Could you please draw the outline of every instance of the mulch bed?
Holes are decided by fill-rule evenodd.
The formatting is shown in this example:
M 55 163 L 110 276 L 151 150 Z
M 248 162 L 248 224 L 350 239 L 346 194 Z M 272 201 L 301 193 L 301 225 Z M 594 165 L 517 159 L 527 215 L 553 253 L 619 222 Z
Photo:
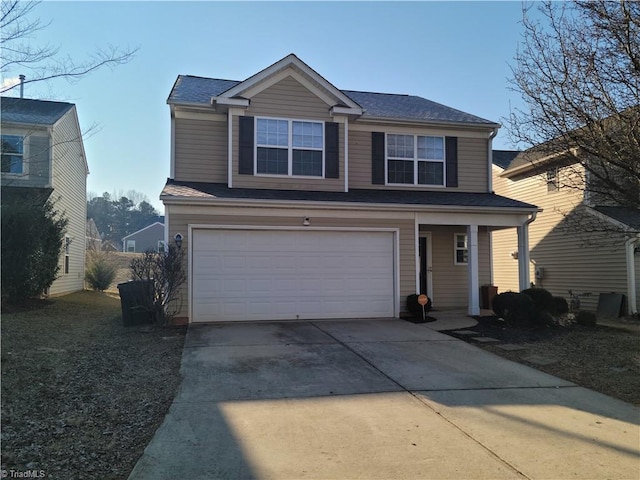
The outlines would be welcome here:
M 640 332 L 600 325 L 590 327 L 574 324 L 539 327 L 534 326 L 520 327 L 507 326 L 504 321 L 495 317 L 477 317 L 478 325 L 463 329 L 476 334 L 465 334 L 456 329 L 442 332 L 516 362 L 521 363 L 580 385 L 633 404 L 640 405 Z M 504 350 L 503 345 L 517 345 L 520 349 Z M 489 338 L 498 342 L 482 342 L 477 338 Z

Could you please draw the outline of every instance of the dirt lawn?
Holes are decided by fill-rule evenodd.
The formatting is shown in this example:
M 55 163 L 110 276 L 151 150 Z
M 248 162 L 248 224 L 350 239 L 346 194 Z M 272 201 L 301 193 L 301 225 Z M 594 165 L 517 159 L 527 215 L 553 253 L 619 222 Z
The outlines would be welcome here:
M 180 382 L 179 368 L 186 329 L 144 326 L 122 327 L 119 297 L 113 295 L 86 291 L 58 298 L 36 310 L 2 315 L 1 386 L 2 440 L 2 470 L 21 472 L 29 470 L 42 471 L 48 479 L 121 479 L 127 477 L 166 414 Z

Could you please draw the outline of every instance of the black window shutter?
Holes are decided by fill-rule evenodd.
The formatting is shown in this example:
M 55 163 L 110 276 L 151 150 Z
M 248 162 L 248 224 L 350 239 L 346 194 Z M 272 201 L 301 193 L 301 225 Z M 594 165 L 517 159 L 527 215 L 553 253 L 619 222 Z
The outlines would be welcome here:
M 239 119 L 239 167 L 238 174 L 244 174 L 253 175 L 254 171 L 254 161 L 253 157 L 254 149 L 254 117 L 248 116 L 241 116 Z
M 372 184 L 385 184 L 385 134 L 382 132 L 372 132 Z
M 325 122 L 325 178 L 339 178 L 339 124 L 334 122 Z
M 446 160 L 446 187 L 458 187 L 458 168 L 457 137 L 445 137 Z

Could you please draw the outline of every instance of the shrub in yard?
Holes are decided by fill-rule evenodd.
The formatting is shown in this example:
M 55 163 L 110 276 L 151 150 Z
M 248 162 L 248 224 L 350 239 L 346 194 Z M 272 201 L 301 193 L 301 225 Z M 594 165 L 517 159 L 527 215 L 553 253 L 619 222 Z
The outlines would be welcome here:
M 535 287 L 522 290 L 521 294 L 522 293 L 528 295 L 532 299 L 534 307 L 537 312 L 552 312 L 554 307 L 554 303 L 552 294 L 546 289 L 537 287 Z
M 568 303 L 566 299 L 562 297 L 554 296 L 553 299 L 553 309 L 550 313 L 556 316 L 566 315 L 569 311 Z
M 406 301 L 409 312 L 413 314 L 413 316 L 418 318 L 422 318 L 423 313 L 422 306 L 418 302 L 418 294 L 412 294 L 408 296 Z M 431 298 L 428 298 L 428 301 L 424 308 L 425 314 L 431 310 L 432 304 Z
M 132 260 L 130 264 L 130 271 L 134 280 L 141 281 L 150 286 L 150 291 L 142 307 L 151 314 L 157 323 L 166 324 L 181 311 L 182 305 L 181 301 L 180 288 L 186 279 L 186 274 L 184 268 L 184 251 L 173 243 L 168 245 L 164 252 L 156 252 L 150 248 L 139 257 Z
M 97 251 L 90 251 L 87 255 L 87 262 L 85 274 L 85 280 L 90 288 L 94 290 L 101 291 L 107 290 L 113 282 L 116 276 L 116 264 L 109 252 Z
M 492 308 L 495 314 L 505 320 L 508 324 L 515 325 L 524 325 L 528 324 L 532 321 L 532 317 L 535 311 L 532 299 L 529 296 L 522 293 L 510 292 L 505 292 L 495 296 L 492 302 Z
M 595 326 L 597 322 L 597 318 L 595 313 L 587 311 L 580 311 L 576 314 L 575 319 L 576 323 L 583 326 Z

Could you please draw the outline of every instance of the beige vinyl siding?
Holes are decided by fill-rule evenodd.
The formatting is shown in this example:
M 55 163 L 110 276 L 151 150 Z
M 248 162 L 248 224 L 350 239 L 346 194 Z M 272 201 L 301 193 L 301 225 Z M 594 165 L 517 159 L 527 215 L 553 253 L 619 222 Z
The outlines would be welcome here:
M 399 228 L 399 241 L 400 247 L 399 258 L 400 310 L 405 310 L 405 299 L 408 294 L 415 293 L 415 230 L 413 218 L 398 219 L 378 218 L 370 215 L 354 217 L 348 218 L 333 216 L 332 211 L 307 209 L 296 212 L 260 213 L 260 209 L 246 209 L 246 215 L 241 215 L 234 211 L 228 210 L 226 214 L 223 209 L 218 209 L 219 213 L 206 213 L 216 211 L 215 207 L 190 207 L 190 213 L 182 213 L 170 205 L 166 207 L 170 220 L 169 238 L 173 238 L 176 233 L 180 232 L 183 236 L 183 248 L 189 245 L 188 232 L 188 225 L 236 225 L 259 226 L 290 226 L 299 227 L 302 223 L 302 219 L 306 216 L 310 217 L 312 227 L 345 227 L 362 229 L 385 228 Z M 185 283 L 182 292 L 182 300 L 183 304 L 181 316 L 188 317 L 188 287 Z
M 192 181 L 218 183 L 227 183 L 228 153 L 228 129 L 226 115 L 222 121 L 175 118 L 175 179 L 181 181 Z
M 454 257 L 455 253 L 455 234 L 467 234 L 466 226 L 439 226 L 421 225 L 420 232 L 431 232 L 432 242 L 432 276 L 433 302 L 434 308 L 465 308 L 468 304 L 468 265 L 455 265 Z M 485 228 L 480 227 L 478 233 L 479 285 L 486 285 L 491 283 L 489 241 L 489 234 Z
M 68 275 L 64 273 L 64 250 L 61 244 L 61 251 L 59 276 L 50 288 L 50 295 L 58 295 L 84 289 L 85 249 L 86 221 L 86 166 L 83 157 L 81 134 L 78 129 L 75 106 L 54 126 L 52 153 L 53 160 L 52 171 L 52 185 L 54 189 L 51 198 L 56 201 L 55 207 L 58 212 L 63 212 L 68 220 L 67 234 L 70 238 L 70 266 Z
M 246 110 L 245 115 L 256 117 L 270 117 L 301 120 L 315 120 L 327 122 L 334 122 L 333 118 L 329 114 L 330 106 L 323 101 L 292 77 L 287 77 L 257 94 L 250 99 L 250 107 Z M 339 178 L 335 179 L 316 178 L 304 178 L 293 176 L 242 175 L 238 174 L 238 161 L 239 123 L 238 116 L 233 116 L 233 187 L 240 188 L 289 189 L 340 191 L 344 191 L 344 125 L 340 123 L 339 132 Z
M 591 296 L 581 298 L 582 306 L 595 311 L 599 293 L 617 292 L 627 294 L 624 237 L 608 234 L 583 234 L 575 228 L 564 229 L 568 219 L 573 226 L 576 218 L 587 223 L 591 217 L 579 206 L 582 198 L 581 192 L 565 188 L 552 192 L 547 191 L 546 177 L 539 175 L 532 175 L 511 180 L 494 176 L 494 186 L 496 193 L 537 205 L 544 210 L 529 227 L 530 267 L 530 281 L 554 294 L 569 299 L 568 290 L 580 293 L 590 292 Z M 518 291 L 518 277 L 517 262 L 509 253 L 517 250 L 517 233 L 515 228 L 493 232 L 494 283 L 502 291 Z M 544 269 L 543 279 L 536 281 L 535 275 L 536 266 Z M 561 168 L 560 175 L 566 175 L 569 170 Z
M 372 184 L 371 164 L 372 160 L 371 143 L 371 131 L 382 132 L 388 131 L 384 125 L 376 126 L 361 126 L 352 129 L 350 123 L 349 138 L 349 188 L 393 189 L 424 190 L 443 190 L 443 188 L 423 186 L 401 186 L 397 185 L 389 186 Z M 458 186 L 450 190 L 469 192 L 486 192 L 488 187 L 487 183 L 488 179 L 487 139 L 458 136 Z M 415 133 L 425 135 L 441 135 L 443 132 L 432 132 L 428 129 L 417 130 L 413 128 L 407 128 L 406 133 Z M 457 136 L 458 132 L 452 132 L 446 135 Z M 399 129 L 395 126 L 394 133 Z

